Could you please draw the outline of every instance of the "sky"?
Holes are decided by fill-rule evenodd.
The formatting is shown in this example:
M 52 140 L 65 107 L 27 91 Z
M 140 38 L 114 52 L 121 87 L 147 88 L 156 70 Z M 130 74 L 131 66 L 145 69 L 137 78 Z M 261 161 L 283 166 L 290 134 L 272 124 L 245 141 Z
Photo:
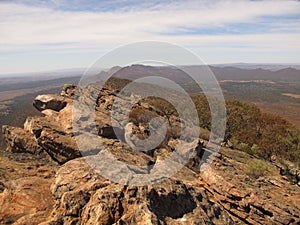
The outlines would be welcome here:
M 72 68 L 87 68 L 100 57 L 113 49 L 126 44 L 146 40 L 167 42 L 181 46 L 193 52 L 206 64 L 235 63 L 277 63 L 300 64 L 300 1 L 290 0 L 190 0 L 183 1 L 169 0 L 161 1 L 131 0 L 0 0 L 0 74 L 21 73 L 44 71 Z

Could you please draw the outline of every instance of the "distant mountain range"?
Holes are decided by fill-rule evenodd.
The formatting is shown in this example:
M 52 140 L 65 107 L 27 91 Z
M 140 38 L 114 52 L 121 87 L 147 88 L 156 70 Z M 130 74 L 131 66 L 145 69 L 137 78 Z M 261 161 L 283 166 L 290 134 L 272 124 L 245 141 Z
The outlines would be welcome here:
M 33 77 L 31 78 L 41 79 L 45 79 L 45 77 L 54 78 L 63 77 L 68 76 L 81 75 L 85 72 L 87 68 L 70 68 L 68 69 L 63 69 L 48 71 L 39 72 L 25 73 L 21 73 L 1 74 L 0 72 L 0 79 L 6 78 Z M 300 70 L 300 64 L 265 64 L 245 63 L 231 63 L 227 64 L 214 64 L 208 65 L 212 68 L 234 68 L 246 70 L 252 70 L 259 69 L 273 71 L 277 71 L 288 68 L 299 70 Z M 93 71 L 100 71 L 117 70 L 122 67 L 118 66 L 116 66 L 112 68 L 94 68 Z M 162 68 L 160 67 L 154 67 L 157 68 Z M 182 66 L 177 66 L 180 67 Z
M 231 64 L 213 64 L 210 66 L 219 67 L 234 67 L 244 69 L 257 69 L 259 68 L 274 71 L 280 70 L 285 68 L 289 68 L 300 69 L 300 64 L 271 64 L 273 63 L 268 64 L 264 64 L 246 63 L 233 63 Z
M 274 71 L 267 69 L 258 68 L 254 69 L 250 69 L 240 68 L 229 66 L 224 67 L 214 66 L 208 66 L 218 80 L 221 81 L 227 80 L 234 81 L 254 81 L 261 80 L 265 81 L 282 82 L 300 82 L 300 69 L 291 68 L 291 67 L 281 69 Z M 175 67 L 156 67 L 140 65 L 132 65 L 124 68 L 118 67 L 113 67 L 110 71 L 106 72 L 101 72 L 100 74 L 103 78 L 109 74 L 114 74 L 115 77 L 133 80 L 143 77 L 148 76 L 158 76 L 173 80 L 181 84 L 189 84 L 193 80 L 184 72 L 180 69 Z M 183 66 L 184 70 L 191 70 L 195 71 L 199 70 L 199 76 L 203 70 L 203 66 Z
M 296 81 L 300 81 L 300 69 L 290 68 L 292 67 L 284 68 L 279 70 L 273 71 L 266 69 L 259 68 L 253 69 L 245 69 L 233 67 L 210 67 L 212 71 L 215 75 L 218 80 L 261 80 L 282 81 L 286 81 L 291 82 Z

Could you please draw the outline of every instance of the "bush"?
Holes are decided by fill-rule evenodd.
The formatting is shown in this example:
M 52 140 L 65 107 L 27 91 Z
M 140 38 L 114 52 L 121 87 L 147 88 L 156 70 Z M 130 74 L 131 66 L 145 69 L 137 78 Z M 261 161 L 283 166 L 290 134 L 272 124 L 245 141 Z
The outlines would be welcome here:
M 271 114 L 261 113 L 258 107 L 252 104 L 243 103 L 238 101 L 227 101 L 227 124 L 225 137 L 225 141 L 230 140 L 237 148 L 250 154 L 258 156 L 269 161 L 272 155 L 276 155 L 284 159 L 290 160 L 295 162 L 300 160 L 299 149 L 299 131 L 291 124 L 280 116 L 276 116 Z
M 141 107 L 135 107 L 137 108 L 133 108 L 129 114 L 129 121 L 133 123 L 137 126 L 140 124 L 144 125 L 148 125 L 148 124 L 150 121 L 152 119 L 159 116 L 157 114 L 151 111 L 145 109 Z
M 211 130 L 211 113 L 208 101 L 205 95 L 199 95 L 197 96 L 193 96 L 192 101 L 193 99 L 194 104 L 195 104 L 199 119 L 199 123 L 201 127 L 202 128 Z
M 165 100 L 158 97 L 150 97 L 143 101 L 151 105 L 157 113 L 161 116 L 166 118 L 170 126 L 172 127 L 171 117 L 174 116 L 179 117 L 178 113 L 172 104 Z
M 257 144 L 253 144 L 250 150 L 251 151 L 247 153 L 252 155 L 256 154 L 259 150 L 259 148 Z
M 267 169 L 267 167 L 264 163 L 263 161 L 256 159 L 253 160 L 247 163 L 246 168 L 246 174 L 247 174 L 252 177 L 257 178 L 261 177 L 262 176 L 266 173 Z
M 200 128 L 200 135 L 199 136 L 200 138 L 206 140 L 207 142 L 210 138 L 211 133 L 208 129 Z
M 259 135 L 258 122 L 260 121 L 261 115 L 259 108 L 252 104 L 249 104 L 238 101 L 226 101 L 227 117 L 227 124 L 225 136 L 226 141 L 234 138 L 238 139 L 239 142 L 246 143 L 250 146 L 257 143 L 256 142 L 259 137 L 260 133 Z

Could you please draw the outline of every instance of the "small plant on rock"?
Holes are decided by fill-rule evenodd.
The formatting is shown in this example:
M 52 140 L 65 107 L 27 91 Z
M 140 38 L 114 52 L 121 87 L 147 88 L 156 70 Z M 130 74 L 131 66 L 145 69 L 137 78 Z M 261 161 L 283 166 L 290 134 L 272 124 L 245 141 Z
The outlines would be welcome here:
M 256 178 L 258 178 L 264 175 L 265 175 L 266 171 L 267 171 L 267 167 L 263 161 L 256 159 L 254 159 L 247 163 L 246 168 L 246 173 L 250 176 Z

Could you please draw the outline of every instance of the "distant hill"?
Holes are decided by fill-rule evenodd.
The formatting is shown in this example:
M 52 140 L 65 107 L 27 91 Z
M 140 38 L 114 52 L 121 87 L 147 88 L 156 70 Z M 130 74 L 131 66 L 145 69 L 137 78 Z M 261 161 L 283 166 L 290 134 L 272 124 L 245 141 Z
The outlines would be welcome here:
M 257 68 L 259 69 L 244 69 L 233 67 L 210 67 L 212 71 L 215 75 L 218 80 L 268 80 L 278 82 L 292 82 L 297 81 L 295 82 L 300 82 L 300 70 L 295 69 L 290 67 L 278 70 L 279 71 L 273 71 L 265 69 Z
M 244 69 L 257 69 L 259 68 L 268 70 L 275 71 L 290 67 L 296 69 L 300 69 L 300 64 L 264 64 L 246 63 L 232 63 L 228 64 L 214 64 L 210 66 L 219 67 L 232 67 Z
M 277 82 L 300 82 L 300 70 L 291 67 L 285 68 L 275 71 L 264 69 L 259 68 L 253 69 L 245 69 L 234 67 L 223 67 L 209 66 L 209 67 L 219 81 L 226 80 L 246 80 L 250 81 L 253 80 L 265 80 Z M 199 76 L 204 66 L 197 66 L 171 67 L 158 67 L 139 65 L 133 65 L 122 68 L 113 69 L 110 73 L 115 73 L 114 76 L 120 78 L 134 80 L 142 77 L 149 76 L 158 76 L 173 80 L 181 84 L 186 84 L 192 82 L 192 79 L 184 72 L 179 68 L 187 69 L 191 69 L 195 70 L 199 69 Z M 109 72 L 101 72 L 102 77 Z

